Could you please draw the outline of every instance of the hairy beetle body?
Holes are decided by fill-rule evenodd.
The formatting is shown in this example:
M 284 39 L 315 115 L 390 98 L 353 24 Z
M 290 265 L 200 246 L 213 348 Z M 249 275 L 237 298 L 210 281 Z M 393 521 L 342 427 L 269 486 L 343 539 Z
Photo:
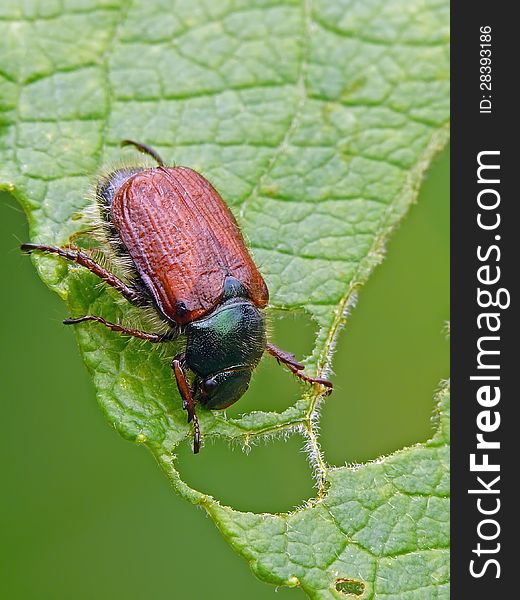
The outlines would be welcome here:
M 156 159 L 160 166 L 153 168 L 134 167 L 117 169 L 99 181 L 96 194 L 103 222 L 109 230 L 111 244 L 131 268 L 133 277 L 127 283 L 98 263 L 86 251 L 70 246 L 63 248 L 42 244 L 23 244 L 22 249 L 27 252 L 38 251 L 55 254 L 84 266 L 117 290 L 132 304 L 152 306 L 169 327 L 167 333 L 150 333 L 107 322 L 103 317 L 89 315 L 65 320 L 66 325 L 94 320 L 114 331 L 156 343 L 171 341 L 180 334 L 186 335 L 186 350 L 173 358 L 172 367 L 189 422 L 194 423 L 194 452 L 200 449 L 200 432 L 195 407 L 200 404 L 210 409 L 223 409 L 237 401 L 248 388 L 252 373 L 266 350 L 303 381 L 323 385 L 330 392 L 332 385 L 327 379 L 305 376 L 302 363 L 267 341 L 264 309 L 268 302 L 268 289 L 247 249 L 235 218 L 213 186 L 200 174 L 188 167 L 167 167 L 155 151 L 144 144 L 125 141 Z M 191 382 L 187 374 L 190 370 L 194 375 Z

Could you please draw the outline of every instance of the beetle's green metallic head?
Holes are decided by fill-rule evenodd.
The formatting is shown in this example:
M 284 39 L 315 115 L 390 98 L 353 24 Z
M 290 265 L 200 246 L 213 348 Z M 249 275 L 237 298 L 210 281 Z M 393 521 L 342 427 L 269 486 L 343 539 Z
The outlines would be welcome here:
M 242 291 L 234 278 L 228 287 L 231 297 L 226 299 L 207 317 L 188 323 L 187 330 L 186 364 L 195 374 L 194 390 L 195 400 L 210 409 L 223 409 L 237 401 L 248 388 L 252 373 L 259 361 L 266 346 L 266 328 L 265 317 L 262 310 L 257 308 L 247 297 L 238 295 Z
M 241 398 L 248 389 L 253 369 L 243 368 L 220 371 L 204 379 L 197 378 L 195 386 L 195 399 L 207 408 L 213 410 L 224 409 L 231 405 Z

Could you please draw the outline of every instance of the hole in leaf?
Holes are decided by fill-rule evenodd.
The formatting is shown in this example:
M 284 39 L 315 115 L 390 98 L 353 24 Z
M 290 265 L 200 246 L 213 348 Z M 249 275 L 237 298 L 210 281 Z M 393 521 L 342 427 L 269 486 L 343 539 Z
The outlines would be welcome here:
M 322 411 L 320 440 L 328 461 L 335 464 L 366 461 L 419 441 L 423 441 L 432 435 L 431 420 L 434 393 L 440 381 L 449 374 L 449 344 L 444 333 L 445 322 L 449 317 L 449 154 L 446 150 L 440 156 L 428 174 L 421 190 L 418 204 L 412 207 L 402 226 L 389 241 L 386 258 L 360 291 L 357 306 L 352 312 L 341 335 L 333 365 L 336 374 L 334 392 L 325 402 Z
M 342 579 L 344 578 L 336 580 L 335 586 L 337 591 L 345 595 L 354 596 L 361 596 L 364 592 L 365 588 L 365 584 L 363 582 L 353 579 Z
M 182 478 L 191 486 L 205 493 L 209 493 L 222 502 L 240 510 L 258 512 L 282 512 L 292 510 L 316 494 L 308 461 L 303 450 L 305 442 L 301 435 L 294 433 L 285 438 L 267 439 L 251 438 L 251 450 L 246 454 L 238 444 L 232 445 L 225 439 L 209 439 L 198 455 L 194 458 L 190 441 L 179 448 L 178 453 Z M 290 371 L 266 353 L 253 375 L 252 383 L 246 394 L 237 402 L 225 411 L 227 417 L 231 419 L 255 411 L 272 411 L 281 412 L 293 404 L 301 397 L 302 384 Z M 273 309 L 268 312 L 269 324 L 269 339 L 284 350 L 294 353 L 299 360 L 311 354 L 315 342 L 317 327 L 311 317 L 302 310 L 279 310 Z
M 196 489 L 212 495 L 221 502 L 239 510 L 257 512 L 282 512 L 291 510 L 300 505 L 309 498 L 315 496 L 311 472 L 306 456 L 302 451 L 304 443 L 300 435 L 294 434 L 286 439 L 281 438 L 265 441 L 259 439 L 247 454 L 239 447 L 230 447 L 229 442 L 223 439 L 208 440 L 197 456 L 193 454 L 190 441 L 181 445 L 178 450 L 179 466 L 183 480 Z

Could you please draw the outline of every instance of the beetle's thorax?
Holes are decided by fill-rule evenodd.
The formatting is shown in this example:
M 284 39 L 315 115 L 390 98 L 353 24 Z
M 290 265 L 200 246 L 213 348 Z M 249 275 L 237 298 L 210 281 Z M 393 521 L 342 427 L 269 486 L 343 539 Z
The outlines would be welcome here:
M 252 370 L 258 364 L 266 345 L 266 325 L 264 312 L 247 299 L 242 297 L 236 297 L 226 300 L 207 316 L 188 324 L 186 328 L 187 342 L 185 357 L 187 365 L 198 377 L 205 378 L 220 371 L 235 368 L 245 367 Z

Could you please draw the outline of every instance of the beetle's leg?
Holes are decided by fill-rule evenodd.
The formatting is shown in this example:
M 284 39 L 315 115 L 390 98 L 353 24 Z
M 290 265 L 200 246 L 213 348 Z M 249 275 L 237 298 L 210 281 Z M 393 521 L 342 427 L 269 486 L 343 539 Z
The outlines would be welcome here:
M 127 139 L 126 139 L 121 142 L 121 146 L 126 146 L 131 145 L 138 149 L 141 153 L 147 154 L 156 160 L 160 167 L 165 165 L 163 160 L 157 152 L 152 148 L 146 144 Z
M 26 243 L 21 246 L 22 251 L 29 253 L 33 251 L 38 251 L 50 254 L 55 254 L 85 267 L 119 292 L 129 301 L 133 303 L 138 303 L 142 302 L 142 295 L 133 288 L 127 285 L 119 278 L 92 259 L 87 253 L 76 247 L 72 246 L 65 248 L 43 244 Z
M 275 357 L 279 363 L 283 363 L 292 373 L 302 380 L 308 383 L 317 383 L 327 387 L 327 395 L 332 392 L 333 384 L 328 380 L 324 378 L 317 378 L 308 376 L 303 373 L 304 365 L 298 362 L 293 354 L 284 351 L 273 344 L 267 342 L 266 349 L 270 355 Z
M 188 412 L 188 423 L 193 421 L 194 429 L 194 438 L 193 449 L 195 454 L 199 452 L 200 448 L 200 430 L 198 418 L 195 411 L 195 402 L 193 398 L 192 390 L 185 373 L 185 355 L 182 353 L 175 356 L 171 364 L 171 366 L 174 372 L 177 384 L 183 403 L 183 408 Z
M 75 324 L 83 322 L 92 321 L 100 323 L 111 330 L 154 343 L 159 343 L 169 341 L 177 337 L 177 333 L 174 331 L 164 334 L 150 333 L 130 328 L 125 327 L 121 325 L 108 322 L 102 317 L 90 315 L 86 315 L 78 318 L 69 318 L 64 320 L 63 323 L 67 325 Z

